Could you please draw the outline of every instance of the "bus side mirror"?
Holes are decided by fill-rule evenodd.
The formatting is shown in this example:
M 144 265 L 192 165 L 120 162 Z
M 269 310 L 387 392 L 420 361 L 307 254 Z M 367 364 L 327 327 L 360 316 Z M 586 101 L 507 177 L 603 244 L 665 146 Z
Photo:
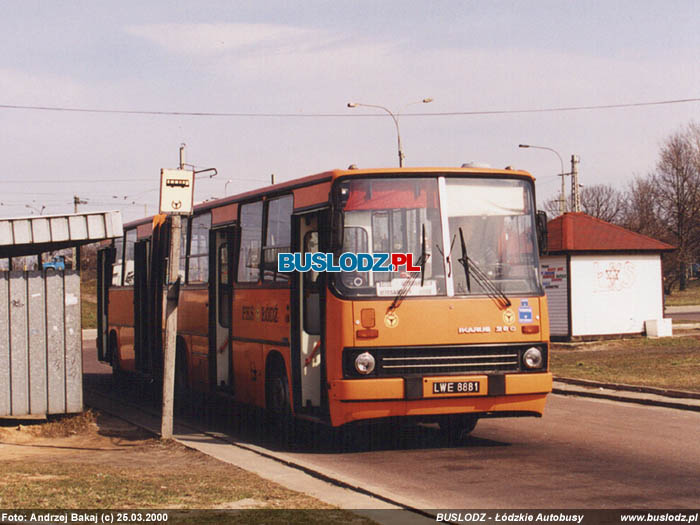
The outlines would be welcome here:
M 548 243 L 547 215 L 545 211 L 538 210 L 536 214 L 536 228 L 537 238 L 539 249 L 540 256 L 547 253 L 548 248 L 547 241 Z

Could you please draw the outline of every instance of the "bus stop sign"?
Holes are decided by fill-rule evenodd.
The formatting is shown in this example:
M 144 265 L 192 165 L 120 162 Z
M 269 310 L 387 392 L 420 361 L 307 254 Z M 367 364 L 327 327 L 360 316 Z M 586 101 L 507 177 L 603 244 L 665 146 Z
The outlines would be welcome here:
M 161 169 L 160 204 L 160 213 L 169 214 L 183 214 L 188 215 L 192 213 L 193 208 L 194 186 L 194 170 L 168 169 Z

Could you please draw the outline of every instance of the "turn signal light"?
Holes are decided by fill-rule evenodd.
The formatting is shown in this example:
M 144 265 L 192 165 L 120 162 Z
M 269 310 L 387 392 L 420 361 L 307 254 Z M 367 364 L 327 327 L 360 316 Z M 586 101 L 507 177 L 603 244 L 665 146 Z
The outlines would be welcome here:
M 539 333 L 539 325 L 522 325 L 521 328 L 523 334 L 535 334 Z
M 356 333 L 357 338 L 366 339 L 373 338 L 377 338 L 379 334 L 378 330 L 376 329 L 361 329 L 363 330 L 358 330 Z

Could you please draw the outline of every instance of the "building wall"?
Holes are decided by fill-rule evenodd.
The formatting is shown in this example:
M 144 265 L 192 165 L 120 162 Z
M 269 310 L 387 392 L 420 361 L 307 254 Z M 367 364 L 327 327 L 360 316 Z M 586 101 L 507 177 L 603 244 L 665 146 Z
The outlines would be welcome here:
M 572 328 L 571 336 L 601 335 L 635 333 L 644 333 L 644 321 L 663 318 L 663 304 L 661 262 L 659 254 L 643 255 L 579 255 L 572 254 L 570 263 Z
M 568 286 L 567 257 L 563 255 L 561 256 L 547 256 L 541 257 L 540 263 L 540 267 L 543 285 L 547 296 L 550 324 L 550 335 L 556 337 L 567 337 L 569 333 L 568 296 Z

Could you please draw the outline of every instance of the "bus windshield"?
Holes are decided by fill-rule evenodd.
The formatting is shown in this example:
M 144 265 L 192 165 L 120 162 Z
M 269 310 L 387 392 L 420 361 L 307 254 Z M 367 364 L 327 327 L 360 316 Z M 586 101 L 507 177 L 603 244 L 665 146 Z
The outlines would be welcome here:
M 386 178 L 382 179 L 354 179 L 343 183 L 344 194 L 347 199 L 344 206 L 344 219 L 343 252 L 366 253 L 403 253 L 412 254 L 414 265 L 418 263 L 425 245 L 426 256 L 423 283 L 415 281 L 406 294 L 413 296 L 418 295 L 425 296 L 444 295 L 446 289 L 444 268 L 440 257 L 432 257 L 434 250 L 442 251 L 442 232 L 438 194 L 438 183 L 436 178 Z M 411 275 L 402 268 L 397 272 L 342 272 L 336 280 L 336 286 L 342 294 L 352 296 L 394 296 L 399 293 Z
M 532 197 L 529 184 L 521 180 L 467 179 L 446 178 L 445 209 L 448 220 L 450 239 L 455 239 L 452 259 L 462 259 L 453 270 L 454 295 L 485 294 L 490 284 L 504 293 L 526 294 L 539 292 L 538 261 L 537 256 Z M 476 273 L 480 271 L 485 274 L 483 279 L 468 277 L 469 273 L 465 267 L 462 239 L 464 242 L 464 250 L 472 265 L 476 266 Z
M 343 296 L 360 297 L 393 297 L 400 293 L 410 296 L 468 295 L 489 295 L 489 289 L 494 287 L 507 294 L 530 294 L 539 292 L 539 280 L 531 186 L 526 180 L 476 177 L 370 178 L 345 180 L 341 185 L 344 226 L 342 252 L 365 253 L 405 253 L 413 255 L 413 264 L 417 265 L 424 252 L 423 276 L 407 286 L 412 274 L 400 267 L 398 272 L 342 272 L 332 277 L 336 288 Z M 465 268 L 467 258 L 482 278 L 472 278 Z M 447 225 L 449 232 L 443 232 L 443 224 Z M 463 238 L 466 258 L 462 248 Z

